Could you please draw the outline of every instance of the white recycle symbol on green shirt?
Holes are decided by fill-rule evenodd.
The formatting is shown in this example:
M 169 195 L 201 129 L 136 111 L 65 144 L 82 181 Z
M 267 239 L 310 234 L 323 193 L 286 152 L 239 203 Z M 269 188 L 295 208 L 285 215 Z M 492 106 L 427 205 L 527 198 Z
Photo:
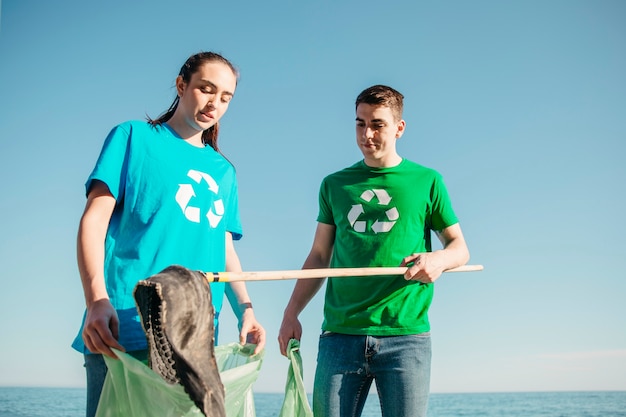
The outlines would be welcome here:
M 180 184 L 175 198 L 182 210 L 186 218 L 191 221 L 199 224 L 201 215 L 200 208 L 189 205 L 190 200 L 196 195 L 192 184 Z M 196 184 L 200 184 L 204 178 L 204 180 L 208 186 L 208 189 L 216 195 L 219 191 L 219 187 L 216 181 L 208 174 L 191 169 L 187 174 Z M 217 227 L 224 214 L 224 205 L 222 199 L 218 199 L 213 202 L 213 205 L 206 214 L 209 223 L 212 228 Z
M 389 232 L 395 224 L 397 219 L 399 218 L 399 213 L 396 207 L 392 207 L 385 211 L 386 219 L 376 219 L 371 226 L 372 231 L 376 233 Z M 368 222 L 358 219 L 364 212 L 363 206 L 360 203 L 353 206 L 348 214 L 348 219 L 351 225 L 356 232 L 365 232 L 367 223 Z M 360 197 L 364 201 L 369 202 L 376 196 L 379 205 L 385 206 L 389 206 L 392 199 L 384 189 L 365 190 Z

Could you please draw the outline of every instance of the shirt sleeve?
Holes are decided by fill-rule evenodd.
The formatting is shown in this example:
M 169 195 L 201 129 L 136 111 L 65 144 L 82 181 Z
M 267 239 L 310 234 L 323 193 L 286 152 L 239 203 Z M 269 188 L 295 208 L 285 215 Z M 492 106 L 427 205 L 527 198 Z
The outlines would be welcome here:
M 239 240 L 243 237 L 243 233 L 239 210 L 238 193 L 238 184 L 234 168 L 232 171 L 232 185 L 230 188 L 230 194 L 228 198 L 227 207 L 228 208 L 227 217 L 226 230 L 232 234 L 233 240 Z
M 329 187 L 327 177 L 321 183 L 318 197 L 319 211 L 317 219 L 318 222 L 333 225 L 335 225 L 335 223 L 329 198 L 330 198 Z
M 111 130 L 104 142 L 101 152 L 94 168 L 85 185 L 86 194 L 88 194 L 92 185 L 94 180 L 99 180 L 106 184 L 114 198 L 119 201 L 123 198 L 124 194 L 128 164 L 129 147 L 131 135 L 129 125 L 123 124 L 115 127 Z
M 437 174 L 434 179 L 431 192 L 432 206 L 431 221 L 432 229 L 436 231 L 440 231 L 459 222 L 458 219 L 453 209 L 448 192 L 441 175 Z

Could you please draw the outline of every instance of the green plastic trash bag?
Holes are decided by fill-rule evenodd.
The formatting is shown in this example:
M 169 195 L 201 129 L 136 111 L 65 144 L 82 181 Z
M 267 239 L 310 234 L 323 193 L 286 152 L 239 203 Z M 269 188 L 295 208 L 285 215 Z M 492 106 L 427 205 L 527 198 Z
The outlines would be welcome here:
M 265 350 L 253 356 L 256 345 L 250 344 L 242 346 L 238 343 L 232 343 L 215 347 L 215 356 L 221 379 L 225 389 L 225 405 L 227 417 L 255 417 L 255 410 L 252 386 L 257 379 L 260 371 Z
M 203 415 L 179 384 L 170 385 L 144 363 L 125 353 L 114 350 L 119 360 L 104 356 L 108 369 L 97 412 L 95 417 L 202 417 Z M 215 347 L 215 357 L 225 391 L 225 410 L 228 417 L 256 417 L 253 398 L 252 387 L 258 376 L 262 363 L 264 352 L 252 356 L 255 346 L 250 344 L 241 346 L 238 342 Z
M 290 361 L 285 391 L 285 395 L 279 417 L 313 417 L 313 413 L 309 405 L 303 381 L 302 361 L 299 350 L 300 345 L 297 339 L 290 339 L 287 349 L 287 356 Z

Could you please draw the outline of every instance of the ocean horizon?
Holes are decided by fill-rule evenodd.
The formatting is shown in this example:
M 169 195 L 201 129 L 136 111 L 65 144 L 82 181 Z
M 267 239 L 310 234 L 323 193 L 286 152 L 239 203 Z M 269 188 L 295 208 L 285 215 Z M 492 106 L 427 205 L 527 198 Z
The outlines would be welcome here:
M 556 391 L 552 392 L 430 393 L 428 417 L 620 417 L 626 417 L 626 391 Z M 84 417 L 86 388 L 22 387 L 0 387 L 0 417 Z M 256 417 L 275 417 L 279 414 L 284 397 L 284 393 L 266 393 L 254 392 Z M 375 417 L 381 415 L 377 395 L 370 394 L 361 417 Z

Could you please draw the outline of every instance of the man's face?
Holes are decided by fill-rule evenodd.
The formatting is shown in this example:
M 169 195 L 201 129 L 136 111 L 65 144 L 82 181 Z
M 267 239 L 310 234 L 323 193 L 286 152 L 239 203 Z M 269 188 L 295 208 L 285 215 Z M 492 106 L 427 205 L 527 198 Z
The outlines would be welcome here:
M 362 103 L 358 105 L 356 112 L 356 137 L 359 148 L 363 154 L 367 164 L 371 166 L 386 166 L 389 161 L 397 156 L 396 149 L 396 140 L 401 137 L 405 127 L 405 120 L 396 120 L 393 115 L 392 111 L 389 107 Z

